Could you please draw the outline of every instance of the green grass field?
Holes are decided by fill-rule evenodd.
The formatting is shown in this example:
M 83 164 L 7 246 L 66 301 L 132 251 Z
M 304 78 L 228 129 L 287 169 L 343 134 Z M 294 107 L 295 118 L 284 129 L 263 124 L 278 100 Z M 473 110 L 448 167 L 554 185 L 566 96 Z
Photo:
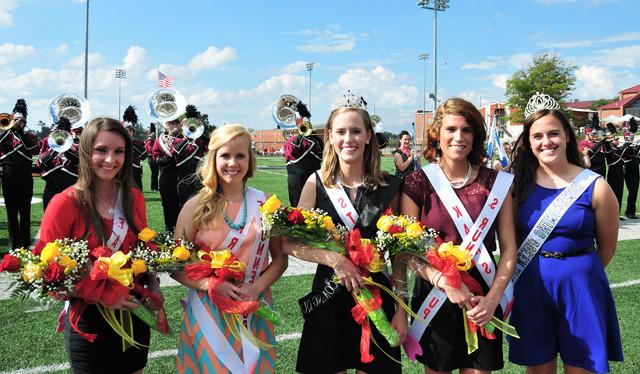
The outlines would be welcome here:
M 59 307 L 41 312 L 25 313 L 25 306 L 13 300 L 0 301 L 0 314 L 3 320 L 0 330 L 0 372 L 9 372 L 21 369 L 66 363 L 62 334 L 54 334 Z M 640 285 L 614 288 L 613 292 L 619 317 L 625 357 L 625 363 L 612 364 L 612 373 L 640 373 L 640 317 L 636 311 L 640 294 Z M 302 318 L 297 305 L 297 300 L 309 291 L 311 280 L 310 274 L 282 278 L 273 287 L 275 308 L 282 313 L 285 322 L 275 330 L 278 335 L 301 332 Z M 172 331 L 167 337 L 153 332 L 151 350 L 155 352 L 176 349 L 182 315 L 182 309 L 179 301 L 187 294 L 184 287 L 176 286 L 164 288 L 167 309 Z M 637 254 L 640 240 L 619 242 L 617 255 L 606 271 L 612 284 L 639 278 L 637 270 L 640 266 L 640 259 Z M 257 176 L 251 180 L 251 185 L 271 193 L 275 193 L 287 202 L 286 170 L 282 169 L 259 170 Z M 277 347 L 277 373 L 294 373 L 299 339 L 291 339 L 278 342 Z M 145 193 L 149 226 L 157 230 L 163 227 L 160 199 L 157 192 L 149 192 L 149 171 L 145 170 Z M 145 373 L 173 373 L 175 358 L 166 354 L 150 358 Z M 404 358 L 404 373 L 423 373 L 422 367 Z M 34 235 L 39 224 L 42 208 L 42 204 L 34 206 L 32 215 Z M 273 166 L 284 165 L 282 158 L 261 158 L 258 164 Z M 6 215 L 4 209 L 0 209 L 0 235 L 6 239 Z M 524 369 L 507 363 L 503 373 L 521 373 Z M 391 158 L 385 158 L 383 164 L 385 171 L 393 168 Z M 36 196 L 41 196 L 42 184 L 39 180 L 36 184 Z M 505 362 L 507 349 L 505 344 Z

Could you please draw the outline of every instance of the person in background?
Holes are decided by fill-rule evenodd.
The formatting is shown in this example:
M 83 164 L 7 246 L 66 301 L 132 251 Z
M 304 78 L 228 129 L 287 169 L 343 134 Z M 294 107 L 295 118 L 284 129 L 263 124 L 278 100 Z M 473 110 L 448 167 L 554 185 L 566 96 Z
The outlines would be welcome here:
M 32 157 L 39 154 L 37 135 L 30 131 L 25 131 L 27 123 L 27 105 L 24 99 L 18 99 L 12 112 L 13 118 L 11 127 L 0 131 L 0 166 L 2 170 L 2 188 L 7 216 L 10 248 L 29 248 L 31 244 L 30 226 L 31 222 L 31 201 L 33 194 Z
M 624 164 L 624 179 L 627 189 L 627 202 L 624 216 L 629 219 L 637 219 L 636 214 L 636 205 L 640 180 L 640 173 L 639 166 L 640 162 L 639 158 L 640 152 L 640 146 L 636 143 L 634 143 L 634 132 L 638 130 L 634 120 L 634 125 L 630 127 L 630 131 L 624 133 L 625 143 L 625 149 L 622 156 Z
M 514 199 L 518 206 L 516 220 L 519 241 L 518 266 L 515 272 L 515 301 L 512 308 L 511 323 L 519 333 L 520 339 L 509 338 L 509 361 L 527 367 L 525 372 L 535 374 L 557 373 L 557 354 L 562 360 L 565 373 L 606 373 L 610 371 L 608 361 L 623 361 L 623 353 L 614 301 L 604 269 L 610 263 L 616 250 L 618 230 L 618 205 L 612 189 L 600 175 L 583 167 L 574 131 L 558 105 L 549 105 L 552 99 L 537 99 L 534 95 L 526 108 L 532 108 L 524 123 L 523 131 L 516 142 L 513 168 L 515 177 L 513 191 Z
M 502 145 L 504 150 L 508 161 L 507 165 L 503 166 L 501 160 L 495 159 L 492 164 L 492 169 L 496 170 L 509 171 L 511 166 L 511 162 L 512 148 L 510 143 L 506 141 L 502 143 Z
M 147 139 L 145 142 L 145 148 L 146 152 L 149 157 L 147 159 L 149 167 L 151 171 L 151 177 L 150 175 L 151 183 L 151 191 L 159 191 L 158 184 L 159 167 L 152 156 L 152 152 L 156 137 L 156 128 L 154 123 L 151 123 L 149 130 L 147 134 Z
M 392 152 L 395 166 L 395 176 L 402 178 L 416 170 L 420 167 L 420 161 L 412 148 L 411 150 L 412 140 L 411 135 L 406 130 L 402 130 L 399 135 L 399 147 Z
M 176 162 L 177 194 L 178 194 L 178 208 L 181 210 L 185 203 L 201 189 L 202 185 L 197 170 L 198 166 L 203 159 L 208 150 L 209 137 L 202 132 L 199 136 L 197 133 L 203 124 L 200 118 L 200 114 L 194 105 L 188 104 L 186 108 L 185 118 L 181 121 L 181 125 L 183 138 L 174 144 L 172 151 Z
M 69 146 L 65 145 L 59 150 L 50 148 L 49 137 L 42 140 L 41 145 L 40 154 L 36 163 L 40 171 L 40 175 L 45 182 L 45 186 L 43 192 L 43 210 L 45 210 L 53 196 L 63 191 L 77 182 L 78 176 L 79 155 L 78 154 L 78 143 L 74 141 L 71 128 L 71 124 L 67 118 L 61 117 L 59 121 L 52 130 L 54 132 L 59 131 L 56 135 L 61 136 L 66 133 L 69 138 Z
M 182 140 L 178 137 L 180 134 L 180 122 L 177 120 L 167 121 L 165 130 L 155 141 L 152 150 L 153 157 L 160 170 L 159 185 L 165 225 L 165 230 L 170 233 L 174 230 L 179 212 L 177 185 L 177 174 L 176 163 L 173 150 L 173 146 Z
M 609 140 L 605 137 L 598 142 L 593 134 L 597 131 L 591 127 L 585 127 L 585 137 L 579 144 L 579 150 L 584 156 L 584 166 L 606 178 L 606 158 L 605 154 L 610 150 Z
M 123 124 L 130 136 L 132 140 L 133 151 L 132 158 L 132 169 L 133 179 L 137 188 L 143 191 L 143 184 L 142 180 L 143 172 L 141 161 L 147 158 L 148 154 L 147 154 L 145 142 L 135 138 L 135 127 L 138 123 L 138 118 L 134 107 L 130 105 L 125 110 L 123 117 Z
M 615 125 L 611 123 L 607 123 L 607 128 L 611 134 L 608 140 L 605 144 L 606 151 L 607 173 L 607 181 L 611 187 L 618 201 L 618 211 L 621 211 L 624 188 L 624 162 L 622 158 L 622 155 L 625 150 L 626 146 L 620 143 L 617 138 L 617 129 Z M 624 221 L 624 217 L 620 216 L 619 219 Z

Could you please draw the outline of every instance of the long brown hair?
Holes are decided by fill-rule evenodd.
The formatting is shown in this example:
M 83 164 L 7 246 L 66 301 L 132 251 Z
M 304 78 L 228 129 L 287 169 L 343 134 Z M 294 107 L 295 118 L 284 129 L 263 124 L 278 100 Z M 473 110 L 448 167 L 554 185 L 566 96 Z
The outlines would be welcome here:
M 216 161 L 217 151 L 233 139 L 237 137 L 243 138 L 246 142 L 249 159 L 249 163 L 247 172 L 243 179 L 245 189 L 247 180 L 255 174 L 256 166 L 256 160 L 254 152 L 251 149 L 251 135 L 245 126 L 238 124 L 228 124 L 214 130 L 211 134 L 206 159 L 200 164 L 198 172 L 202 180 L 203 187 L 197 194 L 198 203 L 193 214 L 193 223 L 196 228 L 207 227 L 214 228 L 214 222 L 222 216 L 226 202 L 219 193 L 218 175 L 216 169 Z
M 116 176 L 116 180 L 121 190 L 121 199 L 124 216 L 130 228 L 137 233 L 138 229 L 135 224 L 133 212 L 133 196 L 131 190 L 133 185 L 132 176 L 132 143 L 129 134 L 119 121 L 111 118 L 96 118 L 89 122 L 84 128 L 80 137 L 79 148 L 79 171 L 75 191 L 76 198 L 84 215 L 88 217 L 94 232 L 99 242 L 106 243 L 105 233 L 107 229 L 104 225 L 102 219 L 97 210 L 96 203 L 96 187 L 95 183 L 96 177 L 91 165 L 91 158 L 96 137 L 100 131 L 112 132 L 120 136 L 125 141 L 125 159 L 121 169 Z
M 535 183 L 535 173 L 540 163 L 531 150 L 530 136 L 530 132 L 532 124 L 541 118 L 550 115 L 557 119 L 561 124 L 569 140 L 566 149 L 566 156 L 569 163 L 583 167 L 575 133 L 572 127 L 562 111 L 553 109 L 546 109 L 537 112 L 529 116 L 525 121 L 522 132 L 517 139 L 513 148 L 511 157 L 512 171 L 515 176 L 512 194 L 517 202 L 523 201 L 532 190 Z
M 454 97 L 447 100 L 439 106 L 436 112 L 433 124 L 429 130 L 428 137 L 428 146 L 424 153 L 424 157 L 433 162 L 442 157 L 442 153 L 439 142 L 440 132 L 445 115 L 459 115 L 465 118 L 467 124 L 471 127 L 473 135 L 473 142 L 472 149 L 467 158 L 472 165 L 480 165 L 485 155 L 484 143 L 486 136 L 486 125 L 482 115 L 473 104 L 461 98 Z
M 369 188 L 374 190 L 381 186 L 387 186 L 383 176 L 388 173 L 380 171 L 380 153 L 378 148 L 378 144 L 370 117 L 366 110 L 354 108 L 340 108 L 332 111 L 326 123 L 324 133 L 324 143 L 323 160 L 321 166 L 321 176 L 323 184 L 328 187 L 334 187 L 337 179 L 340 168 L 340 161 L 329 139 L 334 119 L 340 114 L 348 112 L 356 112 L 362 119 L 365 126 L 365 130 L 371 134 L 370 142 L 365 147 L 363 160 L 364 166 L 364 184 Z

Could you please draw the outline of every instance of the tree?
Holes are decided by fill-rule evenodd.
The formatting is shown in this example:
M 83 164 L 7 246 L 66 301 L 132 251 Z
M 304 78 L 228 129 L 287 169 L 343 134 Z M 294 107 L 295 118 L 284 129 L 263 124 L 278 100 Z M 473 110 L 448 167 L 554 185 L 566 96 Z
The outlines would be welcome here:
M 592 110 L 596 110 L 600 107 L 615 101 L 618 99 L 616 98 L 612 99 L 608 99 L 600 98 L 600 99 L 593 101 L 589 108 Z
M 518 108 L 522 111 L 511 112 L 510 118 L 512 122 L 521 123 L 524 121 L 524 110 L 530 97 L 534 95 L 537 91 L 549 95 L 562 104 L 572 90 L 576 81 L 575 74 L 576 65 L 569 65 L 563 61 L 557 56 L 551 54 L 543 53 L 533 58 L 532 64 L 525 69 L 517 71 L 507 82 L 505 95 L 508 97 L 508 103 L 511 108 Z

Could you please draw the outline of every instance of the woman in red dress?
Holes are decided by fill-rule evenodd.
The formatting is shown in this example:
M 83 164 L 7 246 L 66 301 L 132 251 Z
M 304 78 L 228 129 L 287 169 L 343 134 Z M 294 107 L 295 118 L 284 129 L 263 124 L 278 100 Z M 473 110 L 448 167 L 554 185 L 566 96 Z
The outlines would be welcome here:
M 36 247 L 41 249 L 46 243 L 58 239 L 69 238 L 77 240 L 87 240 L 91 261 L 96 261 L 97 249 L 128 252 L 136 244 L 138 232 L 147 226 L 144 198 L 140 191 L 132 187 L 132 143 L 125 129 L 118 121 L 108 118 L 98 118 L 91 121 L 85 128 L 80 139 L 79 153 L 80 159 L 78 183 L 53 197 L 42 219 L 40 240 Z M 99 312 L 97 305 L 83 305 L 84 301 L 78 298 L 71 298 L 68 316 L 75 311 L 82 311 L 78 319 L 69 324 L 69 317 L 65 318 L 65 345 L 73 373 L 141 373 L 147 360 L 150 330 L 148 326 L 132 314 L 133 337 L 142 346 L 123 349 L 122 338 L 114 332 Z M 132 295 L 127 295 L 109 307 L 124 311 L 142 306 L 135 301 Z M 149 275 L 146 280 L 149 289 L 160 295 L 157 278 Z M 95 340 L 91 342 L 83 337 L 84 334 L 97 334 Z M 153 308 L 152 302 L 147 301 L 146 306 Z

